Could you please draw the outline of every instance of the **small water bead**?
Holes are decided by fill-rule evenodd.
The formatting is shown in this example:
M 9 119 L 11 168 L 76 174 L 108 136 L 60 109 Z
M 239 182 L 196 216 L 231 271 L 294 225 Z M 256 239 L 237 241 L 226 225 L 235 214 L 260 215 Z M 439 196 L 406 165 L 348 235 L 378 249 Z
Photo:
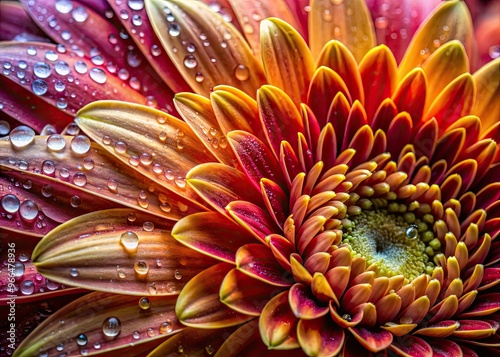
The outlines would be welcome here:
M 79 134 L 80 130 L 78 126 L 75 122 L 71 122 L 66 128 L 65 131 L 67 135 L 75 136 Z
M 104 58 L 100 55 L 96 55 L 92 57 L 91 58 L 91 62 L 96 65 L 100 66 L 104 64 Z
M 32 188 L 32 181 L 30 180 L 28 180 L 24 182 L 22 186 L 23 186 L 24 189 L 29 190 Z
M 28 254 L 24 253 L 20 253 L 19 256 L 19 261 L 21 262 L 25 262 L 29 260 L 30 258 L 30 256 Z
M 129 164 L 135 167 L 139 165 L 140 161 L 138 156 L 136 155 L 134 155 L 129 158 Z
M 72 36 L 70 31 L 66 30 L 65 30 L 61 32 L 61 37 L 64 39 L 62 40 L 68 41 L 70 40 Z
M 148 263 L 142 260 L 140 260 L 135 262 L 134 267 L 135 272 L 139 275 L 144 275 L 148 273 L 149 269 Z
M 48 135 L 57 134 L 57 130 L 56 129 L 53 125 L 49 124 L 45 125 L 40 134 L 41 135 Z
M 80 334 L 76 337 L 76 341 L 79 346 L 85 346 L 88 342 L 87 336 L 84 334 Z
M 94 349 L 98 350 L 102 347 L 100 342 L 95 342 L 94 345 Z
M 351 322 L 352 320 L 352 319 L 351 315 L 347 314 L 343 314 L 345 315 L 342 315 L 342 319 L 347 320 L 345 321 Z
M 180 32 L 180 25 L 176 23 L 172 23 L 168 25 L 170 26 L 169 27 L 168 31 L 170 35 L 170 36 L 175 37 L 179 36 Z
M 85 21 L 88 17 L 89 15 L 85 8 L 81 6 L 77 6 L 72 12 L 72 16 L 75 21 L 80 22 L 80 23 Z
M 175 178 L 175 183 L 178 187 L 183 188 L 186 186 L 186 179 L 183 177 L 179 176 Z
M 144 310 L 148 310 L 149 309 L 151 305 L 150 300 L 146 297 L 141 297 L 143 298 L 139 299 L 139 307 Z
M 70 205 L 74 208 L 76 208 L 80 206 L 81 204 L 81 200 L 79 196 L 75 195 L 73 195 L 70 199 Z
M 203 82 L 204 81 L 204 77 L 202 73 L 201 72 L 197 72 L 195 76 L 195 80 L 199 83 Z
M 410 240 L 414 240 L 418 238 L 418 226 L 416 225 L 411 225 L 406 229 L 405 234 L 406 238 Z
M 162 52 L 161 47 L 155 44 L 151 48 L 151 54 L 156 57 L 157 55 L 158 57 L 161 53 Z
M 137 340 L 138 339 L 140 338 L 140 333 L 138 331 L 134 331 L 132 335 L 133 338 Z
M 388 27 L 389 23 L 389 22 L 386 17 L 382 16 L 375 19 L 375 27 L 379 29 L 385 29 Z
M 166 202 L 167 203 L 162 203 L 160 204 L 160 208 L 162 211 L 167 213 L 171 211 L 172 207 L 172 205 L 170 203 Z
M 121 331 L 121 323 L 119 319 L 115 317 L 109 317 L 104 320 L 104 321 L 102 325 L 102 330 L 105 336 L 110 337 L 114 337 L 118 336 Z
M 41 96 L 48 92 L 48 85 L 45 81 L 40 79 L 37 79 L 32 82 L 32 91 L 37 95 Z
M 61 92 L 65 90 L 65 85 L 61 80 L 60 82 L 59 80 L 54 83 L 54 88 L 57 92 Z
M 64 345 L 65 344 L 61 343 L 56 347 L 56 350 L 60 352 L 64 350 Z
M 127 149 L 127 145 L 126 143 L 122 141 L 117 141 L 119 142 L 116 142 L 114 147 L 116 152 L 120 154 L 124 154 L 125 153 Z
M 12 145 L 16 148 L 22 148 L 27 146 L 33 142 L 35 135 L 34 130 L 27 126 L 22 125 L 13 129 L 10 133 L 10 140 Z
M 149 222 L 144 222 L 143 227 L 144 230 L 148 232 L 150 232 L 154 230 L 154 224 L 155 223 L 147 221 Z
M 65 14 L 70 13 L 73 8 L 73 4 L 71 0 L 56 0 L 55 5 L 56 10 L 60 13 Z
M 66 62 L 62 61 L 58 61 L 54 66 L 55 72 L 60 75 L 62 75 L 64 76 L 69 74 L 70 72 L 70 68 L 68 64 Z
M 50 65 L 44 62 L 36 62 L 33 67 L 33 71 L 35 76 L 39 77 L 37 78 L 45 79 L 49 77 L 51 73 L 51 69 Z
M 215 350 L 211 345 L 207 345 L 205 349 L 208 355 L 212 355 L 215 351 Z
M 129 73 L 127 69 L 123 68 L 118 71 L 118 76 L 120 79 L 125 81 L 126 80 L 129 78 Z
M 90 149 L 91 145 L 90 140 L 87 136 L 81 135 L 76 135 L 72 140 L 70 146 L 73 152 L 77 154 L 83 154 L 87 153 Z
M 21 293 L 25 295 L 32 295 L 35 289 L 35 285 L 33 281 L 29 280 L 24 280 L 20 285 L 20 289 Z
M 15 262 L 14 265 L 14 276 L 17 278 L 21 277 L 24 275 L 25 271 L 25 266 L 23 263 L 19 262 Z
M 2 207 L 7 213 L 11 213 L 11 214 L 15 213 L 19 210 L 20 206 L 20 201 L 17 196 L 16 196 L 12 194 L 7 194 L 2 197 L 1 202 Z
M 52 186 L 47 184 L 48 185 L 44 185 L 41 189 L 41 192 L 43 196 L 47 198 L 52 196 L 54 191 L 54 190 Z
M 82 172 L 78 172 L 73 175 L 73 182 L 76 186 L 81 187 L 85 186 L 87 183 L 87 176 Z
M 85 158 L 83 161 L 83 167 L 87 170 L 92 170 L 94 167 L 94 162 L 92 158 Z
M 70 270 L 70 274 L 72 277 L 76 277 L 80 274 L 79 273 L 78 269 L 75 268 L 71 268 Z
M 37 51 L 35 47 L 33 46 L 29 46 L 27 49 L 27 54 L 31 56 L 35 56 L 37 53 Z
M 49 160 L 45 160 L 42 164 L 42 172 L 47 175 L 52 175 L 55 171 L 55 165 L 53 161 Z
M 124 271 L 120 269 L 117 270 L 118 276 L 121 279 L 125 279 L 126 277 L 126 275 Z
M 136 217 L 135 213 L 130 213 L 127 217 L 127 221 L 131 223 L 136 221 L 137 217 Z
M 147 333 L 148 336 L 150 337 L 154 337 L 156 334 L 155 330 L 152 328 L 148 328 Z
M 490 58 L 495 59 L 500 57 L 500 45 L 494 45 L 489 48 L 488 53 L 490 57 Z
M 90 75 L 91 79 L 95 81 L 96 83 L 103 84 L 107 81 L 107 77 L 105 72 L 102 69 L 98 68 L 92 68 L 89 72 L 89 77 Z
M 0 121 L 0 136 L 5 136 L 9 134 L 10 130 L 10 125 L 7 121 L 1 120 Z
M 58 134 L 53 134 L 48 137 L 46 142 L 49 149 L 55 151 L 60 151 L 64 149 L 66 145 L 66 141 L 65 141 L 64 137 Z
M 139 242 L 139 238 L 137 234 L 131 231 L 127 231 L 127 232 L 122 233 L 120 237 L 120 242 L 126 250 L 132 251 L 137 249 Z
M 181 280 L 182 278 L 182 274 L 179 270 L 175 270 L 174 273 L 174 278 L 177 280 Z
M 80 60 L 74 64 L 75 71 L 79 73 L 80 74 L 85 74 L 88 70 L 87 64 L 84 62 Z
M 142 19 L 140 15 L 136 14 L 134 16 L 133 14 L 132 21 L 133 25 L 137 26 L 141 26 L 142 24 Z
M 162 334 L 164 334 L 172 332 L 173 328 L 172 323 L 168 321 L 166 321 L 162 323 L 159 328 L 159 332 Z
M 151 154 L 147 153 L 142 153 L 140 157 L 140 160 L 143 165 L 149 165 L 151 164 L 153 159 Z
M 156 174 L 161 174 L 163 170 L 162 166 L 160 164 L 156 163 L 153 166 L 153 172 Z
M 130 9 L 138 11 L 143 9 L 144 7 L 144 1 L 142 0 L 128 0 L 128 2 L 127 3 Z
M 58 59 L 58 55 L 55 51 L 51 50 L 47 50 L 45 54 L 45 58 L 50 61 L 56 61 Z
M 111 137 L 110 137 L 106 135 L 102 138 L 102 140 L 103 144 L 105 145 L 109 145 L 113 142 L 112 141 Z
M 34 201 L 30 200 L 26 200 L 21 203 L 19 208 L 19 212 L 22 218 L 27 221 L 31 221 L 35 220 L 39 212 L 38 206 Z
M 69 178 L 70 174 L 69 170 L 68 169 L 63 167 L 59 169 L 59 174 L 60 178 L 64 179 L 64 180 Z
M 136 68 L 141 65 L 142 61 L 142 60 L 139 54 L 136 50 L 129 50 L 127 54 L 127 62 L 132 68 Z

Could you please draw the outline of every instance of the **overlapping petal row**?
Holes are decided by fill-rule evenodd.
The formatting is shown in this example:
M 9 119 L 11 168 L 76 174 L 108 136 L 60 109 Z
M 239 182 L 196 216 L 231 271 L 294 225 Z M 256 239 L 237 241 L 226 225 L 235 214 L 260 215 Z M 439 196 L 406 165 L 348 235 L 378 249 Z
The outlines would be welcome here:
M 362 37 L 327 41 L 313 29 L 326 23 L 320 1 L 311 5 L 310 51 L 298 30 L 276 17 L 261 22 L 259 49 L 263 67 L 234 28 L 223 25 L 218 16 L 199 17 L 200 3 L 152 2 L 146 7 L 152 26 L 185 80 L 199 94 L 181 93 L 172 102 L 183 121 L 152 108 L 112 101 L 92 103 L 79 112 L 75 122 L 87 136 L 39 136 L 27 142 L 12 137 L 0 143 L 6 184 L 14 183 L 9 198 L 19 203 L 16 219 L 7 216 L 5 227 L 22 232 L 39 223 L 37 234 L 47 234 L 32 254 L 38 271 L 58 283 L 106 292 L 87 295 L 54 315 L 25 341 L 17 353 L 59 353 L 61 348 L 68 353 L 109 351 L 134 341 L 140 354 L 159 339 L 168 339 L 150 355 L 164 355 L 171 352 L 215 354 L 219 356 L 269 354 L 282 350 L 314 356 L 359 355 L 381 352 L 402 355 L 472 355 L 498 349 L 500 297 L 495 289 L 498 279 L 499 190 L 498 173 L 498 59 L 471 76 L 467 56 L 472 44 L 464 4 L 454 1 L 443 3 L 415 36 L 399 67 L 387 46 L 376 46 L 367 16 L 356 19 Z M 371 234 L 394 235 L 407 262 L 394 264 L 395 256 L 380 260 L 386 245 L 371 251 L 360 242 L 359 227 Z M 210 51 L 199 53 L 201 33 L 211 43 L 226 49 L 246 62 L 228 74 L 229 64 L 213 65 Z M 71 324 L 80 322 L 71 312 L 77 307 L 76 316 L 95 310 L 105 312 L 62 335 L 58 322 L 63 315 Z M 168 26 L 169 16 L 178 22 L 173 32 L 160 32 Z M 77 209 L 54 209 L 53 200 Z M 195 53 L 182 43 L 197 40 Z M 185 57 L 196 62 L 196 70 L 183 62 Z M 115 301 L 110 293 L 126 294 Z M 22 214 L 36 211 L 35 219 Z M 211 47 L 215 55 L 227 52 Z M 435 50 L 436 36 L 443 43 Z M 202 69 L 203 81 L 195 72 Z

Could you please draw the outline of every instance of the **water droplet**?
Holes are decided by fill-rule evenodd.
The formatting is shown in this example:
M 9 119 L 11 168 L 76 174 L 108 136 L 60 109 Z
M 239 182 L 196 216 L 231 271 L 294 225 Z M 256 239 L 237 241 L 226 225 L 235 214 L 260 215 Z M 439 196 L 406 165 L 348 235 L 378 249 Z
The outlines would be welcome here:
M 72 37 L 71 32 L 67 31 L 69 30 L 65 30 L 61 32 L 61 36 L 64 40 L 69 41 L 71 38 Z
M 0 121 L 0 136 L 4 136 L 9 134 L 10 130 L 10 125 L 7 121 L 1 120 Z
M 154 230 L 154 223 L 147 221 L 149 222 L 144 222 L 143 225 L 143 229 L 148 232 L 150 232 Z
M 139 275 L 144 275 L 148 273 L 149 269 L 148 263 L 142 260 L 138 260 L 134 265 L 134 268 L 135 272 Z
M 7 213 L 11 213 L 11 214 L 15 213 L 19 210 L 20 204 L 18 197 L 12 194 L 7 194 L 2 197 L 1 202 L 2 207 Z
M 52 196 L 54 191 L 53 187 L 50 185 L 44 185 L 41 190 L 42 195 L 47 198 Z
M 74 64 L 75 71 L 79 73 L 79 74 L 83 74 L 87 72 L 88 71 L 88 67 L 87 67 L 86 63 L 80 60 Z
M 42 164 L 42 172 L 47 175 L 52 175 L 55 171 L 55 164 L 50 160 L 45 160 Z
M 156 333 L 153 328 L 148 328 L 147 333 L 147 334 L 149 337 L 153 337 L 157 334 Z
M 142 297 L 139 301 L 139 307 L 144 310 L 145 310 L 149 309 L 151 305 L 150 300 L 146 297 Z
M 67 126 L 65 130 L 68 136 L 69 135 L 76 136 L 80 131 L 79 127 L 78 126 L 74 121 Z
M 37 53 L 37 51 L 35 47 L 33 46 L 29 46 L 27 49 L 27 51 L 28 55 L 33 56 L 35 56 Z
M 79 346 L 85 346 L 88 342 L 87 336 L 84 334 L 80 334 L 76 337 L 76 341 Z
M 128 0 L 128 6 L 133 10 L 134 10 L 138 11 L 143 9 L 144 7 L 144 1 L 142 0 Z
M 61 343 L 56 347 L 56 350 L 60 352 L 64 350 L 64 345 L 65 344 Z
M 39 212 L 38 205 L 34 202 L 30 200 L 26 200 L 21 203 L 19 210 L 21 217 L 25 220 L 29 222 L 34 221 L 37 216 Z
M 51 73 L 51 69 L 50 65 L 44 62 L 36 62 L 33 67 L 33 69 L 34 75 L 40 78 L 44 79 L 49 77 Z
M 52 134 L 54 135 L 50 135 L 47 139 L 47 146 L 50 150 L 57 151 L 63 150 L 65 148 L 66 144 L 64 137 L 58 134 Z
M 208 355 L 212 355 L 215 351 L 213 347 L 211 345 L 207 345 L 205 349 Z
M 351 322 L 352 320 L 352 319 L 351 315 L 347 314 L 343 314 L 345 315 L 342 315 L 342 319 L 347 320 L 345 321 Z
M 109 317 L 104 320 L 104 321 L 102 325 L 102 330 L 105 336 L 110 337 L 114 337 L 118 336 L 121 331 L 121 323 L 119 319 L 115 317 Z
M 405 234 L 406 238 L 411 240 L 415 240 L 418 236 L 418 226 L 416 225 L 411 225 L 406 229 Z
M 87 178 L 85 174 L 81 172 L 76 172 L 73 177 L 73 182 L 76 186 L 83 187 L 87 182 Z
M 90 149 L 91 145 L 90 140 L 87 136 L 81 135 L 76 135 L 72 140 L 70 146 L 73 152 L 77 154 L 83 154 L 87 153 Z
M 94 343 L 94 347 L 97 351 L 98 350 L 102 347 L 100 342 L 96 342 Z
M 169 23 L 169 28 L 168 33 L 169 31 L 170 36 L 175 37 L 179 36 L 180 32 L 180 26 L 176 23 L 171 23 L 170 25 Z
M 22 126 L 24 125 L 16 127 L 12 130 L 9 137 L 12 145 L 17 148 L 21 148 L 25 147 L 33 142 L 35 135 L 35 131 L 27 126 Z
M 161 47 L 155 44 L 151 48 L 151 54 L 156 57 L 160 55 L 162 51 Z
M 139 242 L 139 238 L 137 234 L 131 231 L 128 231 L 121 234 L 120 239 L 120 243 L 124 246 L 126 250 L 133 251 L 133 250 L 137 249 Z
M 131 222 L 135 222 L 137 218 L 135 214 L 134 213 L 130 213 L 127 217 L 127 221 L 133 223 Z
M 127 52 L 127 62 L 131 67 L 136 68 L 142 63 L 142 60 L 137 51 L 133 50 Z
M 75 195 L 73 195 L 70 199 L 70 205 L 75 208 L 80 206 L 81 204 L 81 200 L 79 196 Z
M 122 141 L 117 141 L 119 142 L 116 142 L 114 147 L 116 152 L 120 154 L 124 154 L 125 153 L 127 148 L 127 144 L 126 143 Z
M 140 156 L 140 160 L 143 165 L 149 165 L 151 164 L 153 159 L 151 154 L 147 153 L 142 153 Z
M 490 47 L 488 53 L 490 57 L 490 58 L 495 59 L 500 57 L 500 45 L 494 45 Z
M 76 277 L 80 274 L 79 273 L 78 269 L 75 268 L 71 268 L 70 270 L 70 274 L 72 277 Z
M 118 187 L 117 181 L 113 179 L 109 179 L 107 183 L 107 186 L 110 191 L 115 192 L 117 189 L 117 185 Z
M 379 29 L 385 29 L 387 28 L 389 23 L 388 22 L 387 18 L 382 16 L 375 19 L 375 27 Z
M 159 330 L 161 334 L 164 334 L 172 332 L 173 328 L 172 323 L 168 321 L 165 321 L 160 325 Z
M 184 177 L 180 177 L 180 176 L 175 178 L 175 183 L 178 187 L 183 188 L 186 186 L 186 181 Z
M 92 170 L 94 167 L 94 163 L 93 159 L 89 158 L 85 158 L 83 162 L 83 167 L 87 170 Z
M 129 72 L 124 68 L 123 68 L 118 71 L 118 76 L 120 79 L 125 81 L 126 80 L 129 78 Z
M 70 173 L 68 169 L 63 167 L 59 169 L 59 174 L 60 178 L 66 180 L 64 179 L 68 179 L 70 175 Z
M 65 86 L 64 82 L 57 80 L 54 84 L 54 88 L 57 92 L 61 92 L 64 91 L 65 87 Z
M 62 44 L 57 44 L 56 47 L 56 51 L 60 53 L 65 53 L 67 52 L 66 47 Z
M 88 17 L 89 16 L 85 8 L 81 6 L 77 6 L 72 12 L 72 16 L 75 21 L 80 22 L 80 23 L 85 21 Z
M 135 155 L 134 155 L 129 158 L 129 164 L 133 166 L 138 166 L 140 162 L 139 157 Z
M 172 205 L 170 203 L 166 202 L 165 203 L 161 203 L 160 205 L 160 209 L 165 212 L 167 212 L 167 213 L 171 211 L 172 207 Z
M 195 80 L 199 83 L 203 82 L 204 78 L 203 74 L 201 72 L 197 72 L 195 76 Z
M 70 68 L 68 64 L 66 62 L 62 61 L 58 61 L 54 66 L 55 72 L 59 74 L 64 76 L 69 74 L 70 72 Z
M 33 281 L 29 280 L 24 280 L 20 285 L 20 289 L 21 293 L 25 295 L 32 295 L 35 289 L 35 285 Z
M 97 83 L 102 84 L 106 83 L 107 77 L 105 73 L 102 69 L 98 68 L 92 68 L 89 72 L 90 77 Z
M 136 14 L 134 16 L 133 14 L 132 21 L 133 25 L 137 26 L 141 26 L 142 24 L 142 19 L 140 15 Z
M 138 331 L 134 331 L 132 335 L 133 338 L 137 340 L 138 339 L 140 338 L 140 333 Z
M 40 79 L 37 79 L 32 82 L 32 91 L 37 95 L 41 96 L 45 94 L 48 90 L 48 85 L 45 81 Z
M 14 265 L 14 276 L 18 278 L 23 276 L 25 272 L 25 265 L 20 262 L 15 262 Z
M 50 61 L 56 61 L 58 59 L 58 55 L 55 51 L 49 50 L 45 52 L 45 58 Z
M 61 13 L 63 14 L 67 14 L 68 13 L 73 9 L 73 5 L 71 0 L 56 0 L 55 5 L 56 10 Z

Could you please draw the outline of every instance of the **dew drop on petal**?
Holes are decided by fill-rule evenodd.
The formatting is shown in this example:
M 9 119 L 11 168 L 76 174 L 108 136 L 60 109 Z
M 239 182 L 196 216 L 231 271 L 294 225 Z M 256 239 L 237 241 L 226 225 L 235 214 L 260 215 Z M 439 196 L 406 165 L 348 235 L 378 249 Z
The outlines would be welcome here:
M 87 136 L 83 135 L 76 135 L 72 140 L 70 146 L 73 152 L 77 154 L 83 154 L 87 153 L 90 149 L 91 145 L 90 140 Z
M 5 136 L 9 134 L 10 130 L 10 125 L 7 121 L 1 120 L 0 121 L 0 136 Z
M 17 196 L 16 196 L 12 194 L 7 194 L 2 197 L 2 198 L 0 202 L 2 207 L 7 213 L 11 213 L 11 214 L 15 213 L 19 210 L 20 206 L 20 202 Z
M 151 305 L 150 300 L 146 297 L 141 297 L 143 298 L 139 299 L 139 307 L 144 310 L 148 310 L 149 309 Z
M 140 260 L 135 262 L 134 267 L 135 272 L 139 275 L 144 275 L 148 273 L 149 269 L 148 263 L 142 260 Z
M 77 6 L 72 12 L 72 16 L 75 21 L 80 22 L 80 23 L 85 21 L 88 17 L 89 15 L 85 8 L 81 6 Z
M 33 71 L 35 76 L 39 78 L 45 79 L 49 77 L 51 73 L 51 69 L 50 65 L 44 62 L 36 62 L 33 66 Z
M 182 278 L 182 274 L 179 270 L 175 270 L 174 272 L 174 276 L 176 280 L 181 280 Z
M 157 55 L 158 57 L 161 53 L 162 52 L 161 47 L 155 44 L 156 45 L 151 46 L 151 54 L 156 57 Z
M 196 67 L 197 65 L 197 61 L 193 55 L 186 55 L 183 62 L 185 66 L 185 67 L 191 69 Z
M 35 289 L 35 284 L 30 280 L 24 280 L 20 285 L 20 289 L 21 293 L 25 295 L 32 295 Z
M 55 72 L 60 75 L 62 75 L 64 76 L 69 74 L 70 72 L 70 68 L 68 64 L 66 62 L 62 61 L 58 61 L 54 66 Z
M 60 13 L 65 14 L 70 13 L 73 8 L 73 4 L 71 0 L 56 0 L 55 5 L 56 10 Z
M 87 170 L 92 170 L 94 167 L 94 162 L 92 158 L 85 158 L 83 162 L 83 167 Z
M 144 230 L 148 232 L 150 232 L 154 230 L 154 224 L 151 222 L 144 222 L 143 227 Z
M 180 32 L 180 28 L 179 24 L 175 23 L 170 23 L 169 26 L 168 33 L 169 31 L 170 36 L 175 37 L 179 36 Z
M 23 263 L 19 262 L 15 262 L 14 265 L 14 276 L 17 278 L 21 277 L 24 275 L 25 271 L 25 266 Z
M 405 234 L 406 238 L 410 240 L 415 240 L 418 236 L 418 226 L 416 225 L 411 225 L 406 229 Z
M 195 76 L 195 80 L 199 83 L 203 82 L 204 78 L 203 74 L 201 72 L 197 72 Z
M 159 330 L 161 334 L 164 334 L 172 332 L 173 328 L 172 323 L 168 321 L 165 321 L 160 325 Z
M 120 242 L 125 248 L 126 249 L 131 251 L 136 249 L 138 246 L 139 242 L 139 238 L 137 234 L 131 231 L 127 231 L 127 232 L 122 233 L 120 237 Z
M 138 339 L 140 338 L 140 333 L 138 331 L 134 331 L 132 335 L 133 338 L 137 340 Z
M 105 73 L 102 69 L 98 68 L 92 68 L 89 72 L 89 74 L 92 80 L 93 80 L 97 83 L 102 84 L 106 83 L 107 77 Z
M 34 130 L 27 126 L 25 126 L 21 125 L 13 129 L 10 134 L 10 140 L 12 145 L 17 148 L 21 148 L 25 147 L 33 142 L 35 135 L 35 134 Z
M 20 205 L 19 212 L 22 218 L 27 221 L 29 222 L 34 221 L 37 216 L 39 212 L 38 206 L 34 201 L 30 200 L 24 200 Z
M 45 94 L 48 90 L 48 85 L 45 81 L 40 79 L 37 79 L 32 82 L 32 91 L 37 95 L 41 96 Z
M 55 171 L 55 165 L 53 161 L 49 160 L 45 160 L 42 164 L 42 172 L 47 175 L 52 175 Z
M 128 0 L 128 2 L 127 3 L 130 9 L 138 11 L 143 9 L 144 7 L 144 1 L 142 0 Z
M 72 277 L 76 277 L 80 274 L 79 273 L 78 269 L 75 268 L 71 268 L 70 270 L 70 274 Z
M 87 336 L 84 334 L 79 334 L 76 339 L 77 344 L 80 346 L 85 346 L 88 342 Z
M 58 55 L 55 51 L 49 50 L 45 52 L 45 58 L 50 61 L 56 61 L 58 59 Z
M 81 172 L 76 172 L 73 177 L 73 183 L 77 186 L 81 187 L 85 186 L 87 182 L 87 178 L 85 174 Z
M 121 331 L 121 323 L 119 319 L 115 317 L 109 317 L 104 320 L 104 321 L 102 325 L 102 330 L 104 335 L 108 337 L 114 337 L 118 336 Z
M 75 71 L 79 73 L 79 74 L 83 74 L 87 72 L 88 71 L 88 67 L 87 67 L 86 63 L 80 60 L 74 64 Z
M 58 134 L 52 134 L 54 135 L 50 135 L 47 139 L 47 146 L 50 150 L 55 151 L 60 151 L 64 149 L 66 145 L 66 141 L 65 141 L 64 137 Z
M 43 196 L 47 198 L 52 196 L 54 191 L 54 190 L 52 186 L 47 184 L 48 185 L 44 185 L 41 189 L 41 192 Z
M 127 144 L 126 143 L 122 141 L 117 141 L 119 142 L 116 142 L 114 147 L 116 152 L 120 154 L 124 154 L 125 153 L 127 148 Z

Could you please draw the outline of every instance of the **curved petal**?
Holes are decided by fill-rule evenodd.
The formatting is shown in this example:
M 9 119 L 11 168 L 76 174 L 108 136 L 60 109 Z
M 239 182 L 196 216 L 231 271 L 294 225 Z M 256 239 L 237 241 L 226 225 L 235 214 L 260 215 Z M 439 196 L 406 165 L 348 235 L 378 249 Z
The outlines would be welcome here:
M 249 95 L 254 95 L 256 91 L 265 81 L 261 65 L 253 55 L 250 48 L 241 34 L 231 25 L 225 22 L 221 16 L 213 12 L 204 4 L 200 2 L 176 0 L 146 0 L 146 9 L 153 27 L 163 46 L 181 74 L 195 92 L 208 96 L 211 88 L 217 85 L 226 84 L 239 88 Z
M 476 100 L 470 113 L 477 115 L 481 120 L 482 134 L 498 122 L 498 114 L 500 111 L 500 80 L 499 73 L 500 59 L 495 59 L 476 72 L 473 76 L 477 89 Z
M 181 322 L 185 325 L 198 328 L 218 328 L 234 326 L 250 320 L 252 316 L 243 314 L 231 309 L 220 301 L 220 287 L 226 275 L 234 266 L 226 263 L 220 263 L 209 268 L 203 271 L 190 280 L 184 287 L 178 297 L 175 309 L 176 314 Z
M 246 201 L 234 201 L 226 206 L 226 210 L 233 219 L 245 228 L 259 240 L 266 245 L 265 238 L 270 235 L 281 231 L 267 211 L 264 210 L 258 206 Z
M 318 303 L 311 291 L 310 288 L 300 283 L 296 283 L 290 288 L 288 300 L 289 298 L 290 307 L 296 317 L 302 320 L 315 320 L 325 315 L 329 312 L 329 307 L 325 304 L 322 306 Z
M 207 267 L 212 265 L 215 261 L 177 243 L 169 234 L 170 224 L 148 215 L 127 209 L 114 209 L 116 210 L 99 211 L 78 217 L 58 227 L 45 236 L 34 250 L 32 259 L 40 273 L 51 279 L 68 285 L 85 287 L 89 289 L 135 295 L 164 295 L 177 294 L 189 279 Z
M 297 327 L 297 337 L 301 347 L 307 355 L 312 356 L 324 357 L 329 356 L 335 356 L 339 353 L 345 342 L 345 334 L 343 329 L 335 325 L 326 317 L 322 317 L 314 320 L 300 320 Z
M 372 352 L 378 352 L 383 350 L 389 347 L 393 341 L 393 337 L 391 333 L 387 331 L 383 330 L 376 331 L 374 330 L 368 330 L 362 327 L 348 327 L 349 330 L 360 344 L 361 344 L 367 349 Z
M 399 355 L 403 356 L 422 357 L 433 357 L 433 352 L 431 346 L 424 340 L 420 338 L 413 336 L 404 336 L 404 338 L 399 341 L 393 341 L 389 348 L 394 351 Z
M 120 348 L 129 347 L 133 335 L 140 335 L 138 340 L 133 339 L 135 344 L 143 343 L 176 333 L 184 328 L 179 322 L 174 312 L 176 297 L 149 297 L 148 313 L 138 306 L 139 299 L 134 296 L 118 295 L 102 293 L 92 293 L 72 302 L 59 310 L 38 326 L 36 330 L 20 344 L 16 352 L 16 356 L 31 356 L 45 353 L 57 355 L 63 352 L 80 354 L 84 350 L 88 351 L 88 347 L 82 347 L 82 343 L 86 346 L 100 345 L 99 352 L 114 351 L 118 352 Z M 84 336 L 77 339 L 80 334 Z M 63 351 L 59 350 L 62 345 Z

